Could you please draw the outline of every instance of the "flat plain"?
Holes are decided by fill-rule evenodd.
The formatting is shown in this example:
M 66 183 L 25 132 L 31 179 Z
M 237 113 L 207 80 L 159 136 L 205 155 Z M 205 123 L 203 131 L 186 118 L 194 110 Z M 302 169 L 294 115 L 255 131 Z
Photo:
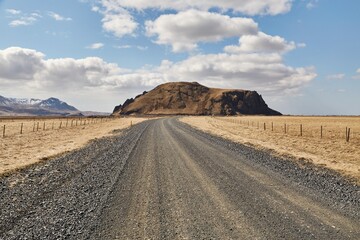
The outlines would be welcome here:
M 29 117 L 25 118 L 5 118 L 1 119 L 0 124 L 1 133 L 0 138 L 0 174 L 7 173 L 50 158 L 82 147 L 86 145 L 91 140 L 111 135 L 112 131 L 126 128 L 145 120 L 145 118 L 32 118 Z M 21 124 L 23 126 L 21 132 Z M 5 135 L 4 132 L 4 125 L 5 127 Z
M 340 117 L 284 116 L 275 117 L 259 116 L 217 117 L 210 117 L 203 116 L 199 117 L 185 117 L 180 120 L 196 128 L 221 137 L 263 150 L 269 150 L 275 155 L 287 157 L 292 157 L 293 159 L 307 161 L 319 166 L 334 170 L 351 179 L 359 183 L 360 181 L 360 117 Z M 350 137 L 348 143 L 346 140 L 346 129 L 350 129 Z

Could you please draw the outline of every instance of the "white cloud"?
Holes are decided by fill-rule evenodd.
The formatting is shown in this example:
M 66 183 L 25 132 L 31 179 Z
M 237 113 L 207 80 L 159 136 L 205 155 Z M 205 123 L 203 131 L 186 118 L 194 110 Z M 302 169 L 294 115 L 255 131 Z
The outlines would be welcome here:
M 133 45 L 116 45 L 118 46 L 114 46 L 114 48 L 119 49 L 128 49 L 135 48 L 139 50 L 144 51 L 148 49 L 148 47 L 147 46 Z
M 284 53 L 292 50 L 296 48 L 296 44 L 293 42 L 287 42 L 285 39 L 278 36 L 271 36 L 266 34 L 260 31 L 257 35 L 247 35 L 240 37 L 238 46 L 233 45 L 227 46 L 224 49 L 225 52 L 232 53 L 244 53 L 249 52 L 247 53 L 256 52 L 273 52 Z
M 94 43 L 89 46 L 87 48 L 95 50 L 95 49 L 99 49 L 104 47 L 104 44 L 102 43 Z
M 305 48 L 307 46 L 306 43 L 298 43 L 297 46 L 299 48 Z
M 13 80 L 24 81 L 20 86 L 29 86 L 29 90 L 38 89 L 49 91 L 79 88 L 87 89 L 93 91 L 99 88 L 111 91 L 115 89 L 136 88 L 140 91 L 145 87 L 153 87 L 158 84 L 170 81 L 196 81 L 211 86 L 230 88 L 244 88 L 256 90 L 261 92 L 278 96 L 288 92 L 294 93 L 317 76 L 313 68 L 293 68 L 285 65 L 281 55 L 276 53 L 260 53 L 225 54 L 227 53 L 197 55 L 180 62 L 173 63 L 169 61 L 163 61 L 160 66 L 143 68 L 135 70 L 122 69 L 116 64 L 105 62 L 102 58 L 92 57 L 81 59 L 65 58 L 45 59 L 45 55 L 34 50 L 18 48 L 8 48 L 0 52 L 0 85 L 8 85 L 12 88 L 16 88 L 19 84 L 14 84 Z
M 263 54 L 254 53 L 250 54 L 212 54 L 198 55 L 181 62 L 174 64 L 169 71 L 169 76 L 178 76 L 186 81 L 204 81 L 210 85 L 216 85 L 220 87 L 239 88 L 244 88 L 253 89 L 277 95 L 284 92 L 292 92 L 297 90 L 316 77 L 316 75 L 313 68 L 294 68 L 284 65 L 281 55 L 277 54 Z
M 114 48 L 121 49 L 129 49 L 133 47 L 130 45 L 116 45 L 118 46 L 114 46 Z
M 119 4 L 118 1 L 105 0 L 101 0 L 102 9 L 96 6 L 92 6 L 92 11 L 98 12 L 103 15 L 102 24 L 103 29 L 107 32 L 111 33 L 120 38 L 126 35 L 133 35 L 138 26 L 138 24 L 133 18 L 130 13 Z
M 326 78 L 330 80 L 340 80 L 344 78 L 345 76 L 345 74 L 343 73 L 340 73 L 336 74 L 328 75 Z
M 196 49 L 198 42 L 216 42 L 228 37 L 239 36 L 246 34 L 256 34 L 258 30 L 257 24 L 252 19 L 246 18 L 240 18 L 236 17 L 232 18 L 226 15 L 195 10 L 194 9 L 174 14 L 162 15 L 154 21 L 146 21 L 146 31 L 149 36 L 156 35 L 157 37 L 156 43 L 161 44 L 171 45 L 174 52 L 189 51 Z
M 39 18 L 43 18 L 42 17 L 39 13 L 35 12 L 29 14 L 25 13 L 24 14 L 20 11 L 13 9 L 8 9 L 13 15 L 12 19 L 9 24 L 9 26 L 14 27 L 24 26 L 28 26 L 34 24 Z
M 306 8 L 310 10 L 316 7 L 319 1 L 320 0 L 309 0 L 307 4 L 306 3 Z
M 14 27 L 22 26 L 26 26 L 31 25 L 37 21 L 37 18 L 32 16 L 25 16 L 18 19 L 14 20 L 9 23 L 9 26 Z
M 6 13 L 7 12 L 13 15 L 17 15 L 21 13 L 21 11 L 20 10 L 12 9 L 6 9 Z
M 358 73 L 351 78 L 355 79 L 360 79 L 360 68 L 356 70 L 356 73 Z
M 146 46 L 136 46 L 137 49 L 143 51 L 147 50 L 149 48 Z
M 207 10 L 215 8 L 225 11 L 229 10 L 250 15 L 273 15 L 282 14 L 291 10 L 292 0 L 266 0 L 268 1 L 260 0 L 226 0 L 228 1 L 220 0 L 201 0 L 197 1 L 187 0 L 160 0 L 156 1 L 142 0 L 119 0 L 114 2 L 119 6 L 126 8 L 139 10 L 141 11 L 147 9 L 173 10 L 180 11 L 191 9 Z
M 184 11 L 193 10 L 207 11 L 211 9 L 215 9 L 222 12 L 231 11 L 235 13 L 240 13 L 248 15 L 273 15 L 282 14 L 290 11 L 292 4 L 292 0 L 269 0 L 265 1 L 261 0 L 229 0 L 225 1 L 221 0 L 214 0 L 210 1 L 206 0 L 197 1 L 183 0 L 161 0 L 157 1 L 141 0 L 99 0 L 97 5 L 93 5 L 91 9 L 93 11 L 98 12 L 103 15 L 102 23 L 104 31 L 111 33 L 120 38 L 126 35 L 134 35 L 134 33 L 137 29 L 139 24 L 135 20 L 129 11 L 132 10 L 142 11 L 150 9 L 154 9 L 163 11 L 166 10 Z M 185 47 L 190 48 L 196 48 L 195 44 L 189 44 Z M 185 46 L 180 46 L 180 48 Z
M 7 80 L 33 80 L 37 72 L 42 69 L 44 65 L 42 60 L 44 56 L 43 54 L 34 50 L 15 47 L 11 47 L 0 51 L 0 79 Z
M 57 21 L 72 21 L 72 18 L 68 17 L 61 16 L 60 14 L 53 12 L 48 12 L 48 15 L 52 18 Z

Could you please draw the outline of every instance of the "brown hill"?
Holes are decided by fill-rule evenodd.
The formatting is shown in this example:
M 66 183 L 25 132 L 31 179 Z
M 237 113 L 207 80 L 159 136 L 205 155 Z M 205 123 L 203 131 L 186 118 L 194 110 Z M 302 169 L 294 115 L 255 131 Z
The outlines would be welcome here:
M 151 115 L 227 115 L 250 114 L 275 115 L 281 115 L 281 113 L 271 109 L 267 105 L 260 95 L 255 91 L 208 88 L 196 82 L 173 82 L 160 85 L 149 92 L 146 92 L 133 98 L 127 100 L 121 105 L 115 107 L 112 115 L 128 115 L 132 114 Z

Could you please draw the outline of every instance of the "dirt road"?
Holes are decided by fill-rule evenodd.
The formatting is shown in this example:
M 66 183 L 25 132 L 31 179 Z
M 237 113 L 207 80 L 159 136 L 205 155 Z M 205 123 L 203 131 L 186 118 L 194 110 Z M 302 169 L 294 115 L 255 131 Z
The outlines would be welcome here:
M 282 179 L 265 169 L 253 164 L 247 159 L 202 136 L 192 133 L 191 129 L 182 127 L 173 119 L 155 121 L 147 129 L 130 158 L 124 173 L 116 184 L 107 208 L 103 213 L 102 223 L 97 236 L 108 239 L 283 239 L 342 239 L 359 237 L 360 224 L 330 209 Z
M 25 239 L 22 234 L 27 234 L 27 239 L 161 239 L 360 239 L 359 202 L 359 187 L 351 184 L 331 173 L 312 170 L 308 166 L 299 167 L 291 162 L 273 158 L 268 154 L 226 141 L 195 130 L 173 118 L 148 121 L 140 124 L 103 144 L 99 142 L 94 146 L 81 150 L 76 154 L 60 159 L 41 167 L 27 170 L 17 176 L 5 177 L 0 183 L 3 190 L 0 196 L 1 221 L 0 226 L 0 239 Z M 53 169 L 51 173 L 56 175 L 60 167 L 82 155 L 83 163 L 71 163 L 76 172 L 67 176 L 64 180 L 53 181 L 52 176 L 47 177 L 48 168 Z M 41 184 L 46 187 L 53 186 L 51 191 L 40 188 L 42 192 L 25 197 L 20 202 L 18 198 L 31 189 L 27 184 L 33 184 L 40 177 L 32 175 L 42 171 Z M 26 205 L 29 200 L 30 210 L 25 209 L 17 212 L 16 208 Z M 24 176 L 20 184 L 11 184 L 18 176 Z M 15 199 L 9 207 L 6 203 Z

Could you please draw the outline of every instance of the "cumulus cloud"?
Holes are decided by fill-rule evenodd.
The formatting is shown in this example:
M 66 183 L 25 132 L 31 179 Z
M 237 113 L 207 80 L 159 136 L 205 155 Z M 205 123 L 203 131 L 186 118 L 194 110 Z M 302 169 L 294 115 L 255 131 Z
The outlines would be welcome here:
M 162 15 L 154 21 L 146 21 L 146 31 L 149 36 L 156 35 L 157 37 L 156 43 L 161 44 L 171 45 L 174 52 L 188 51 L 193 50 L 197 47 L 197 42 L 216 42 L 228 37 L 239 36 L 246 34 L 256 34 L 258 30 L 258 26 L 252 19 L 235 17 L 234 18 L 216 13 L 205 12 L 192 9 L 187 11 L 182 12 L 175 14 L 170 14 Z
M 344 78 L 345 76 L 345 74 L 343 73 L 340 73 L 336 74 L 328 75 L 326 78 L 330 80 L 340 80 Z
M 102 9 L 96 6 L 92 6 L 92 11 L 98 12 L 103 15 L 102 22 L 102 26 L 105 31 L 111 33 L 117 37 L 121 38 L 126 35 L 133 35 L 138 26 L 138 24 L 127 10 L 120 5 L 118 1 L 105 0 L 101 0 Z
M 215 0 L 210 1 L 204 0 L 199 1 L 181 0 L 161 0 L 157 1 L 141 0 L 99 0 L 97 5 L 92 6 L 92 11 L 101 13 L 103 17 L 102 21 L 103 25 L 103 29 L 107 32 L 111 33 L 120 38 L 126 35 L 133 35 L 139 24 L 136 21 L 129 11 L 134 10 L 141 12 L 150 9 L 154 9 L 162 11 L 169 10 L 173 10 L 180 12 L 191 10 L 197 10 L 206 12 L 212 9 L 218 10 L 221 12 L 231 11 L 235 13 L 240 13 L 253 16 L 254 15 L 273 15 L 282 14 L 291 10 L 292 0 L 270 0 L 266 1 L 260 0 L 227 0 L 229 1 Z M 185 47 L 190 48 L 194 48 L 195 44 L 188 43 Z
M 292 50 L 296 48 L 296 44 L 293 42 L 287 42 L 285 39 L 278 36 L 271 36 L 266 34 L 260 31 L 257 35 L 247 35 L 240 37 L 238 46 L 232 45 L 224 47 L 224 51 L 230 53 L 263 52 L 273 52 L 284 53 Z
M 72 18 L 68 17 L 61 16 L 60 14 L 53 12 L 48 12 L 48 15 L 52 18 L 57 21 L 72 21 Z
M 103 48 L 104 46 L 104 44 L 102 43 L 94 43 L 90 45 L 86 48 L 90 49 L 94 49 L 92 50 Z
M 0 79 L 11 81 L 12 80 L 32 80 L 36 77 L 34 76 L 45 66 L 42 60 L 45 55 L 34 50 L 21 48 L 17 47 L 11 47 L 0 51 Z
M 207 10 L 215 8 L 220 10 L 225 11 L 229 10 L 250 15 L 275 15 L 285 13 L 290 11 L 292 2 L 291 0 L 266 0 L 268 1 L 260 0 L 229 0 L 225 1 L 221 0 L 202 0 L 198 1 L 184 0 L 160 0 L 156 1 L 142 0 L 119 0 L 115 2 L 121 7 L 139 10 L 152 9 L 171 10 L 181 11 L 191 9 Z
M 316 74 L 313 68 L 293 68 L 285 65 L 282 61 L 281 55 L 273 53 L 271 54 L 248 53 L 244 54 L 209 54 L 193 56 L 186 60 L 175 64 L 169 70 L 170 75 L 179 76 L 184 80 L 189 81 L 194 81 L 203 80 L 210 85 L 216 85 L 220 87 L 231 87 L 255 89 L 263 92 L 279 94 L 279 92 L 288 92 L 297 90 L 316 77 Z
M 179 62 L 164 61 L 158 66 L 133 70 L 120 68 L 117 64 L 109 63 L 98 57 L 90 57 L 82 59 L 65 58 L 51 59 L 45 59 L 45 55 L 34 50 L 19 48 L 8 48 L 0 52 L 0 63 L 2 67 L 0 71 L 0 84 L 13 84 L 14 80 L 22 81 L 33 88 L 46 90 L 84 88 L 88 89 L 99 88 L 112 90 L 116 89 L 135 88 L 140 90 L 170 81 L 197 81 L 210 86 L 254 89 L 267 94 L 282 95 L 287 92 L 295 92 L 316 77 L 315 71 L 312 67 L 302 68 L 295 68 L 284 65 L 281 54 L 274 53 L 208 54 L 196 55 Z

